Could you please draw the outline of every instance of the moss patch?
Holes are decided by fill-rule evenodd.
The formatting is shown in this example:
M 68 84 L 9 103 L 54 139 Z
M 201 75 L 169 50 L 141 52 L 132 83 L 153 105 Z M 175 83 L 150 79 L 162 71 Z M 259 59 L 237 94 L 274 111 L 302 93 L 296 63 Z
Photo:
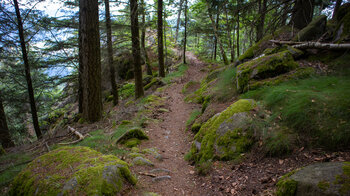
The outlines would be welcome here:
M 122 161 L 116 157 L 111 155 L 105 155 L 86 147 L 63 147 L 39 157 L 27 166 L 14 180 L 10 191 L 10 195 L 32 195 L 36 194 L 43 195 L 56 195 L 61 193 L 65 194 L 84 195 L 112 195 L 117 193 L 122 190 L 122 184 L 126 182 L 130 183 L 134 185 L 137 181 L 128 168 L 128 164 Z M 76 185 L 69 189 L 64 188 L 71 179 L 76 179 Z M 113 177 L 111 179 L 109 175 Z

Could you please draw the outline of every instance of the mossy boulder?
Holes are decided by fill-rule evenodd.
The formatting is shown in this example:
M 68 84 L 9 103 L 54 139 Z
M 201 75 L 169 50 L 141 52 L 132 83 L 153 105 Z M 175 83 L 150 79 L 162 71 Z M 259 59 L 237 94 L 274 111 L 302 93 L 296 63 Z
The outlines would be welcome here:
M 250 124 L 252 120 L 248 112 L 257 106 L 254 100 L 242 99 L 234 103 L 221 113 L 214 116 L 203 125 L 201 127 L 199 131 L 194 138 L 190 153 L 190 159 L 200 164 L 212 159 L 223 160 L 231 160 L 239 157 L 241 153 L 246 152 L 253 143 L 252 132 Z
M 298 79 L 305 78 L 315 73 L 315 69 L 311 67 L 304 67 L 302 68 L 298 68 L 287 73 L 279 75 L 275 77 L 269 78 L 262 80 L 250 80 L 248 84 L 249 88 L 249 90 L 253 90 L 261 87 L 268 86 L 277 85 L 283 82 L 288 81 L 294 79 Z
M 350 3 L 346 3 L 339 8 L 339 11 L 336 18 L 337 18 L 337 24 L 336 29 L 334 35 L 334 41 L 338 42 L 348 42 L 350 39 Z
M 156 86 L 157 85 L 158 87 L 166 85 L 165 84 L 162 80 L 162 79 L 158 77 L 154 77 L 148 84 L 144 86 L 144 89 L 147 90 L 151 88 L 152 86 Z
M 135 185 L 137 181 L 130 171 L 127 163 L 112 155 L 104 155 L 101 153 L 86 147 L 62 147 L 37 158 L 28 165 L 13 181 L 9 194 L 12 195 L 115 195 L 123 190 L 123 184 L 128 183 Z
M 236 80 L 237 90 L 240 92 L 247 92 L 250 88 L 249 84 L 251 80 L 257 81 L 275 77 L 282 74 L 286 73 L 297 68 L 298 64 L 295 62 L 291 53 L 289 50 L 285 51 L 274 54 L 268 56 L 264 56 L 254 60 L 249 61 L 237 67 L 237 71 Z
M 260 40 L 252 46 L 245 51 L 242 55 L 238 57 L 239 64 L 244 62 L 250 59 L 252 59 L 261 55 L 266 49 L 270 48 L 274 48 L 273 43 L 269 41 L 273 39 L 282 40 L 290 40 L 291 38 L 292 33 L 292 28 L 288 26 L 284 26 L 275 31 L 273 34 L 269 34 L 265 36 Z
M 295 41 L 305 41 L 316 40 L 320 38 L 326 31 L 327 25 L 327 16 L 323 15 L 321 15 L 316 18 L 304 28 L 298 32 L 294 38 L 292 39 Z
M 305 167 L 301 169 L 294 172 L 290 173 L 285 176 L 281 178 L 277 184 L 277 196 L 284 196 L 288 195 L 295 196 L 302 196 L 306 195 L 311 196 L 319 196 L 342 195 L 350 195 L 350 162 L 329 162 L 327 163 L 316 163 Z
M 137 146 L 140 142 L 140 140 L 147 140 L 149 139 L 147 135 L 139 128 L 134 128 L 130 129 L 116 140 L 116 144 L 117 143 L 123 144 L 130 148 Z

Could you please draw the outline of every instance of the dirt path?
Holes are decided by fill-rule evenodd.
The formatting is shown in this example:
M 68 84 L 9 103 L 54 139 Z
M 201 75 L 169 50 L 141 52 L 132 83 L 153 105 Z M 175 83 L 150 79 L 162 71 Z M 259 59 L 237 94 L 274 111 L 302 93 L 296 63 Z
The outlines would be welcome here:
M 162 93 L 162 97 L 167 97 L 165 104 L 166 108 L 170 111 L 160 115 L 159 122 L 150 124 L 145 130 L 150 138 L 148 141 L 144 142 L 140 145 L 140 149 L 152 148 L 156 148 L 163 158 L 162 161 L 156 159 L 152 156 L 145 156 L 154 163 L 154 167 L 146 166 L 137 166 L 132 169 L 139 176 L 139 182 L 136 189 L 131 192 L 130 195 L 143 195 L 147 192 L 153 192 L 162 195 L 207 195 L 203 191 L 198 183 L 198 178 L 194 173 L 194 167 L 184 160 L 184 156 L 189 150 L 193 136 L 190 132 L 186 131 L 186 124 L 191 112 L 195 106 L 184 102 L 184 96 L 181 92 L 184 85 L 190 80 L 194 80 L 198 81 L 206 74 L 200 70 L 203 68 L 203 63 L 196 58 L 193 54 L 188 53 L 189 68 L 185 75 L 182 78 L 178 79 Z M 164 176 L 158 181 L 154 181 L 154 177 L 139 174 L 140 172 L 149 173 L 153 169 L 166 169 L 164 170 L 153 174 L 159 176 Z

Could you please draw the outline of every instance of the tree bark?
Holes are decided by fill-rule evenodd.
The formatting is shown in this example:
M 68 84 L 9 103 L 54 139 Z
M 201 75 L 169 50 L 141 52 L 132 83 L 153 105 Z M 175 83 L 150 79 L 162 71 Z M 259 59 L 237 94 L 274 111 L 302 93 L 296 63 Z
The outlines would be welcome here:
M 157 14 L 158 20 L 157 32 L 158 42 L 158 52 L 159 70 L 159 76 L 161 77 L 165 77 L 164 64 L 164 60 L 163 43 L 163 6 L 163 0 L 158 0 Z
M 135 97 L 136 99 L 141 97 L 144 96 L 144 91 L 142 81 L 141 56 L 140 53 L 139 30 L 138 19 L 138 1 L 136 0 L 130 0 L 130 8 L 131 24 L 132 44 L 132 50 L 134 61 L 134 68 L 135 88 Z
M 176 28 L 175 38 L 175 42 L 177 42 L 178 38 L 178 35 L 180 23 L 180 18 L 181 20 L 180 16 L 181 18 L 182 5 L 184 0 L 180 0 L 180 3 L 178 13 Z
M 111 93 L 113 96 L 113 105 L 117 105 L 118 103 L 118 92 L 115 80 L 115 70 L 113 64 L 113 56 L 112 37 L 111 22 L 109 6 L 109 0 L 105 0 L 105 12 L 106 22 L 107 40 L 108 59 L 108 66 L 110 70 L 110 77 L 111 89 Z
M 183 64 L 186 64 L 186 53 L 187 37 L 187 0 L 185 0 L 185 11 L 184 9 L 185 15 L 185 23 L 184 28 L 185 26 L 184 35 L 184 42 L 183 57 Z
M 1 97 L 1 91 L 0 94 L 0 142 L 1 144 L 4 148 L 13 147 L 14 145 L 13 141 L 11 139 L 7 123 L 6 118 L 5 112 L 4 110 L 3 103 Z
M 301 29 L 307 26 L 312 20 L 314 8 L 315 5 L 314 0 L 296 0 L 295 4 L 293 8 L 292 18 L 291 19 L 290 24 L 299 29 Z
M 216 37 L 215 36 L 214 45 L 214 60 L 216 60 L 217 54 L 217 47 L 218 41 Z M 218 7 L 216 19 L 216 24 L 215 24 L 217 32 L 219 29 L 218 30 L 219 26 L 219 20 L 220 16 L 219 9 Z
M 342 0 L 337 0 L 335 5 L 332 17 L 332 19 L 336 19 L 335 18 L 342 3 Z
M 42 138 L 42 134 L 39 126 L 37 112 L 35 100 L 34 96 L 34 92 L 32 84 L 29 61 L 28 60 L 28 56 L 26 48 L 26 42 L 25 44 L 23 25 L 17 0 L 14 0 L 14 4 L 16 12 L 17 19 L 18 25 L 18 30 L 19 34 L 23 60 L 24 62 L 26 79 L 29 97 L 30 101 L 31 109 L 33 124 L 37 138 Z
M 100 50 L 99 21 L 98 8 L 98 0 L 81 0 L 79 5 L 80 19 L 81 41 L 81 46 L 80 50 L 81 54 L 81 60 L 83 67 L 83 92 L 84 96 L 83 103 L 83 117 L 90 122 L 95 122 L 99 120 L 102 116 L 102 107 L 101 84 L 101 73 Z
M 263 38 L 264 32 L 265 17 L 266 13 L 267 0 L 259 0 L 259 15 L 258 15 L 259 17 L 257 27 L 256 29 L 257 33 L 256 42 L 257 42 L 261 39 Z
M 240 25 L 239 21 L 240 23 L 239 16 L 239 11 L 237 11 L 237 23 L 236 36 L 237 42 L 236 40 L 237 52 L 237 57 L 241 56 L 240 55 L 240 41 L 239 43 L 240 35 L 239 31 L 240 29 Z
M 167 48 L 166 33 L 166 10 L 164 13 L 164 21 L 163 30 L 164 36 L 163 34 L 164 39 L 164 43 L 165 57 L 165 67 L 167 73 L 168 71 L 168 66 L 167 61 L 168 63 Z
M 221 54 L 223 58 L 225 65 L 228 65 L 229 63 L 226 55 L 221 41 L 218 34 L 216 26 L 211 13 L 210 11 L 210 7 L 208 3 L 207 2 L 208 14 L 211 21 L 213 30 L 214 30 L 214 34 L 218 43 L 220 48 Z
M 148 56 L 146 49 L 146 41 L 145 37 L 146 33 L 146 27 L 145 14 L 146 16 L 145 9 L 145 5 L 144 0 L 141 0 L 141 5 L 142 11 L 141 9 L 142 17 L 142 22 L 141 39 L 141 49 L 143 54 L 146 67 L 146 69 L 147 75 L 151 75 L 152 77 L 152 68 L 151 68 Z
M 232 42 L 231 31 L 231 27 L 228 16 L 228 12 L 226 6 L 224 6 L 224 9 L 226 17 L 227 35 L 228 41 L 229 39 L 229 44 L 231 56 L 231 60 L 229 61 L 233 62 L 234 60 L 234 47 Z

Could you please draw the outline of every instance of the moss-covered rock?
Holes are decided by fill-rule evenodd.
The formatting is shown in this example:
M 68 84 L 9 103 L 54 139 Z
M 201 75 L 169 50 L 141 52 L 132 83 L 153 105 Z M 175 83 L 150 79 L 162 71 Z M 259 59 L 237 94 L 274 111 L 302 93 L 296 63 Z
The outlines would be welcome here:
M 253 142 L 250 126 L 251 119 L 248 113 L 251 110 L 256 107 L 255 101 L 242 99 L 229 106 L 227 109 L 213 117 L 203 125 L 195 136 L 191 149 L 190 155 L 191 155 L 190 159 L 200 164 L 212 159 L 227 160 L 235 159 L 242 153 L 247 151 Z
M 327 23 L 327 16 L 323 15 L 320 16 L 316 18 L 304 28 L 298 32 L 294 38 L 292 39 L 295 41 L 305 41 L 316 40 L 322 36 L 326 31 Z
M 162 80 L 162 79 L 158 77 L 154 77 L 148 84 L 144 86 L 144 89 L 147 90 L 153 86 L 157 85 L 158 87 L 160 86 L 164 86 L 165 84 Z
M 307 166 L 301 169 L 288 174 L 282 177 L 277 184 L 277 196 L 286 196 L 284 195 L 299 196 L 305 195 L 312 196 L 318 196 L 341 195 L 350 195 L 350 162 L 329 162 L 327 163 L 318 163 Z
M 334 35 L 334 41 L 338 42 L 348 42 L 350 39 L 350 3 L 346 3 L 340 7 L 337 17 L 337 24 L 336 29 Z
M 136 165 L 141 165 L 150 166 L 154 166 L 154 164 L 149 160 L 145 158 L 138 156 L 139 157 L 135 157 L 133 160 L 133 164 Z
M 288 72 L 298 67 L 298 64 L 295 62 L 291 53 L 289 50 L 285 51 L 274 54 L 267 56 L 262 57 L 245 63 L 237 67 L 237 73 L 236 78 L 237 90 L 240 92 L 244 92 L 250 89 L 249 83 L 252 80 L 258 81 L 277 76 Z
M 276 76 L 276 77 L 264 79 L 265 80 L 250 80 L 248 84 L 249 88 L 249 90 L 253 90 L 259 88 L 259 87 L 276 85 L 289 80 L 296 79 L 305 78 L 315 73 L 315 69 L 311 67 L 308 67 L 304 68 L 298 68 L 294 70 L 284 74 Z
M 105 155 L 86 147 L 62 147 L 37 158 L 28 165 L 13 181 L 9 194 L 12 195 L 114 195 L 123 190 L 123 183 L 129 183 L 135 185 L 137 181 L 130 171 L 127 163 L 112 155 Z
M 126 133 L 119 137 L 116 141 L 116 143 L 124 144 L 128 147 L 131 148 L 137 146 L 140 142 L 140 140 L 147 140 L 149 139 L 147 135 L 139 128 L 131 128 L 133 129 L 129 129 Z
M 288 26 L 284 26 L 275 31 L 273 34 L 269 34 L 265 36 L 259 41 L 255 44 L 246 50 L 242 55 L 238 57 L 239 62 L 243 62 L 247 60 L 252 59 L 259 56 L 268 48 L 274 48 L 273 44 L 269 41 L 273 39 L 282 40 L 288 40 L 292 37 L 290 37 L 292 30 L 292 28 Z

